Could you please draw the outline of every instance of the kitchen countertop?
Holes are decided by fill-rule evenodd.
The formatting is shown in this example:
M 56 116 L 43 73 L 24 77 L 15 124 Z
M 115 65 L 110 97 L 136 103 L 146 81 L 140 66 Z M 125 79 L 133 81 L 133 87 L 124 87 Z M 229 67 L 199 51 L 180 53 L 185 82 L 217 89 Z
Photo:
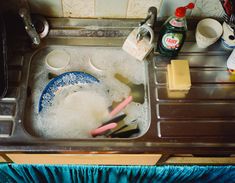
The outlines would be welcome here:
M 87 139 L 61 140 L 48 140 L 33 137 L 26 133 L 23 127 L 23 116 L 25 109 L 25 103 L 27 96 L 27 72 L 29 67 L 29 63 L 24 63 L 37 51 L 29 49 L 27 44 L 23 46 L 17 43 L 13 45 L 11 53 L 14 53 L 9 62 L 9 83 L 10 87 L 7 96 L 0 101 L 0 121 L 1 127 L 6 133 L 0 136 L 0 151 L 5 152 L 76 153 L 148 153 L 177 154 L 233 154 L 235 150 L 235 136 L 233 132 L 235 129 L 234 121 L 235 117 L 235 87 L 233 79 L 226 69 L 226 61 L 230 53 L 230 51 L 223 48 L 220 41 L 207 49 L 199 49 L 195 43 L 194 32 L 196 24 L 194 20 L 189 22 L 189 29 L 186 41 L 177 59 L 188 59 L 190 63 L 190 69 L 192 81 L 192 86 L 188 94 L 169 92 L 166 86 L 166 66 L 171 60 L 163 57 L 157 53 L 153 53 L 149 56 L 147 65 L 148 69 L 149 85 L 148 83 L 151 115 L 151 123 L 148 132 L 144 135 L 138 138 L 124 139 L 97 139 L 91 140 Z M 79 45 L 84 45 L 88 46 L 93 44 L 120 47 L 128 34 L 138 24 L 139 20 L 131 20 L 127 21 L 119 20 L 82 20 L 65 18 L 63 19 L 48 19 L 51 26 L 51 30 L 49 36 L 43 40 L 39 50 L 47 45 L 60 45 L 63 43 L 74 46 Z M 16 38 L 27 42 L 28 41 L 21 36 Z

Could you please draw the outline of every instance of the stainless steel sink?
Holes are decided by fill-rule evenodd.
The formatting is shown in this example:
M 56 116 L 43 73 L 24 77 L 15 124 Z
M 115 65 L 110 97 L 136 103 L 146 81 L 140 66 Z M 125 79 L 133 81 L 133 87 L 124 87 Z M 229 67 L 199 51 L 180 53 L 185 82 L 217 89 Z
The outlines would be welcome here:
M 145 72 L 144 78 L 146 82 L 140 99 L 146 101 L 147 112 L 145 118 L 145 124 L 140 133 L 130 138 L 63 138 L 59 139 L 55 138 L 47 138 L 40 135 L 33 125 L 35 113 L 33 103 L 37 106 L 38 95 L 35 95 L 35 91 L 39 94 L 43 89 L 48 81 L 48 74 L 44 68 L 44 60 L 46 55 L 51 51 L 58 48 L 73 50 L 78 54 L 79 50 L 88 49 L 106 49 L 112 52 L 120 52 L 122 44 L 126 37 L 140 21 L 126 20 L 82 20 L 66 18 L 49 19 L 51 29 L 47 38 L 42 40 L 40 47 L 35 50 L 29 49 L 25 46 L 20 44 L 25 42 L 25 39 L 21 37 L 17 41 L 13 41 L 17 48 L 13 53 L 14 57 L 9 61 L 9 89 L 6 97 L 0 100 L 0 151 L 55 152 L 85 152 L 96 153 L 98 152 L 121 153 L 125 152 L 130 153 L 176 153 L 180 154 L 193 152 L 196 154 L 222 152 L 234 153 L 235 147 L 234 124 L 234 82 L 234 77 L 226 71 L 226 60 L 231 52 L 225 50 L 219 42 L 212 46 L 205 49 L 201 49 L 196 46 L 194 34 L 196 23 L 189 21 L 189 29 L 186 41 L 179 55 L 176 59 L 185 59 L 189 60 L 192 82 L 192 86 L 190 90 L 187 94 L 175 92 L 169 92 L 167 88 L 166 75 L 166 67 L 171 59 L 163 57 L 156 53 L 152 54 L 144 63 L 143 71 Z M 122 74 L 115 77 L 125 85 L 130 85 L 127 81 L 128 77 Z M 82 70 L 91 74 L 100 79 L 100 74 L 91 69 L 81 68 Z M 41 75 L 45 80 L 44 85 L 38 85 L 38 78 L 42 80 Z M 35 74 L 42 72 L 37 77 Z
M 54 50 L 65 50 L 71 57 L 70 67 L 67 71 L 81 71 L 92 75 L 102 82 L 106 82 L 107 90 L 109 90 L 111 96 L 115 96 L 114 98 L 119 102 L 126 96 L 127 92 L 134 97 L 129 110 L 127 105 L 125 111 L 127 115 L 123 122 L 126 123 L 130 123 L 133 118 L 139 127 L 140 131 L 130 138 L 136 138 L 141 136 L 146 133 L 150 125 L 150 118 L 148 90 L 148 81 L 147 62 L 139 61 L 130 56 L 121 49 L 121 47 L 89 46 L 83 46 L 79 45 L 75 46 L 61 45 L 52 45 L 48 44 L 43 47 L 33 52 L 29 60 L 26 61 L 29 65 L 27 87 L 27 97 L 24 115 L 23 126 L 27 133 L 36 138 L 47 139 L 79 139 L 85 137 L 71 135 L 71 131 L 75 133 L 72 129 L 77 127 L 75 126 L 66 126 L 66 129 L 61 127 L 60 130 L 60 124 L 55 125 L 53 131 L 48 131 L 48 126 L 47 121 L 41 121 L 40 114 L 38 111 L 39 98 L 43 90 L 51 79 L 51 75 L 45 65 L 45 59 L 48 54 L 49 53 Z M 135 110 L 134 114 L 130 113 Z

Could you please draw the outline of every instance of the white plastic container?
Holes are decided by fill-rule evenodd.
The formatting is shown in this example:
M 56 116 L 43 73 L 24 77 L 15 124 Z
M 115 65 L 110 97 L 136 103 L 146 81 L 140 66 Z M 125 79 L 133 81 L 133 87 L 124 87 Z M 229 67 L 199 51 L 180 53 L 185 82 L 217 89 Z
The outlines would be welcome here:
M 232 74 L 235 74 L 235 50 L 234 48 L 227 60 L 227 67 Z

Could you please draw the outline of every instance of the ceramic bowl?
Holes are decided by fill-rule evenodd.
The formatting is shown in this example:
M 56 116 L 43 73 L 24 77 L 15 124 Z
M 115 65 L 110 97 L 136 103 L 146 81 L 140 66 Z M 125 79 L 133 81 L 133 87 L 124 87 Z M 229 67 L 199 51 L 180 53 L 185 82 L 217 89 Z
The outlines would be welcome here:
M 55 49 L 48 54 L 45 59 L 45 63 L 47 70 L 51 73 L 56 75 L 60 75 L 61 74 L 69 71 L 70 59 L 71 59 L 70 54 L 66 51 L 62 49 Z

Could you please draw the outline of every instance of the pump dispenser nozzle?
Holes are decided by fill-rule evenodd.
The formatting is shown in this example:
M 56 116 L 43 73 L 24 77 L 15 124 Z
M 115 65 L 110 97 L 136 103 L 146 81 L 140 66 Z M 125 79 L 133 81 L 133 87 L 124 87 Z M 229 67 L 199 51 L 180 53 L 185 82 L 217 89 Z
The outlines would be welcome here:
M 186 6 L 182 7 L 178 7 L 175 12 L 175 16 L 180 18 L 185 16 L 187 8 L 188 9 L 193 9 L 194 7 L 194 3 L 190 3 Z

